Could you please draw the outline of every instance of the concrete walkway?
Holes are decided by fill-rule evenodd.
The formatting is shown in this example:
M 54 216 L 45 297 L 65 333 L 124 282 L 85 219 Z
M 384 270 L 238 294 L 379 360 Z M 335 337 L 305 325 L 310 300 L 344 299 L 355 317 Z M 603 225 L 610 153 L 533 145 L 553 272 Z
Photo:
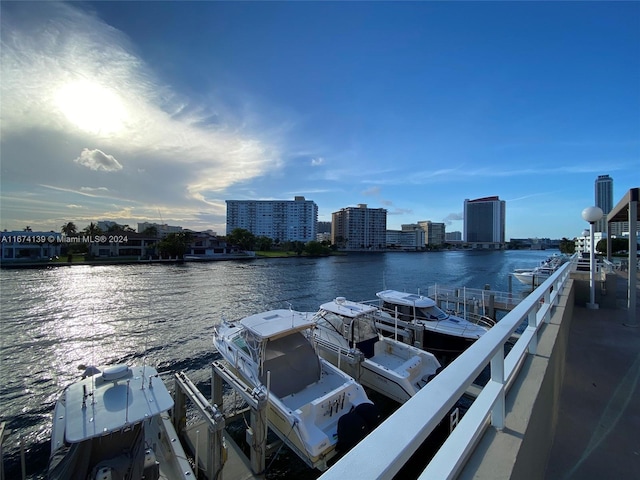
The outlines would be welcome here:
M 593 310 L 576 304 L 570 330 L 564 378 L 562 386 L 556 431 L 546 470 L 545 480 L 576 480 L 635 479 L 640 477 L 640 327 L 628 327 L 627 304 L 627 271 L 617 274 L 616 292 L 617 308 Z M 640 301 L 636 301 L 636 319 L 640 319 Z M 640 300 L 640 287 L 636 291 L 636 298 Z

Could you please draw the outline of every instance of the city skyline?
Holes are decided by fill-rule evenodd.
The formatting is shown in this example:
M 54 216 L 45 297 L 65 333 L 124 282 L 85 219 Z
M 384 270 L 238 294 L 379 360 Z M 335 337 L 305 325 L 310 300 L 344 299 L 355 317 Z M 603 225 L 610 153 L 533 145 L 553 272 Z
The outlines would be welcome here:
M 80 227 L 102 219 L 132 225 L 150 222 L 225 233 L 227 200 L 288 200 L 300 195 L 318 204 L 318 221 L 330 221 L 333 212 L 360 204 L 388 210 L 387 229 L 424 221 L 445 223 L 447 232 L 462 231 L 464 200 L 495 196 L 506 202 L 506 238 L 576 238 L 586 226 L 580 211 L 595 204 L 593 185 L 599 174 L 613 178 L 614 204 L 640 181 L 637 166 L 640 159 L 640 2 L 44 2 L 34 9 L 31 2 L 1 2 L 2 78 L 0 229 L 57 230 L 70 220 Z

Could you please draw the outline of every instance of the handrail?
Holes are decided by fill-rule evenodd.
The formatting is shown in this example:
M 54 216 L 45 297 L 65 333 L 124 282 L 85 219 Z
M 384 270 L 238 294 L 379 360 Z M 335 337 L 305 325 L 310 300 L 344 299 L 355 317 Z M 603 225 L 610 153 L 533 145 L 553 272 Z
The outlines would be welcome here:
M 535 354 L 537 347 L 537 333 L 542 326 L 550 321 L 552 312 L 569 277 L 571 265 L 576 260 L 575 255 L 571 261 L 564 264 L 492 328 L 393 414 L 321 476 L 321 480 L 352 478 L 368 478 L 385 479 L 393 477 L 441 422 L 487 365 L 491 364 L 491 377 L 474 402 L 422 473 L 420 479 L 452 479 L 458 474 L 488 425 L 500 429 L 504 427 L 505 413 L 505 395 L 516 378 L 527 353 Z M 508 354 L 504 357 L 504 346 L 524 320 L 528 325 Z

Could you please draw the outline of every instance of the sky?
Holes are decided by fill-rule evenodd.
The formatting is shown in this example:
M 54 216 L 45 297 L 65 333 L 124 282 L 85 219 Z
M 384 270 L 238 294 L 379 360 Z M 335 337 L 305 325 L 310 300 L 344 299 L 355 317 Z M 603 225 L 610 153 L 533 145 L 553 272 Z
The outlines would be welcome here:
M 13 2 L 1 1 L 0 230 L 57 231 L 71 221 L 81 230 L 91 222 L 110 220 L 136 228 L 139 222 L 155 222 L 226 234 L 226 200 L 292 200 L 299 195 L 318 204 L 319 221 L 330 221 L 332 212 L 360 204 L 387 209 L 389 230 L 420 221 L 445 222 L 447 232 L 462 231 L 464 200 L 495 196 L 506 202 L 506 238 L 575 238 L 589 225 L 580 217 L 583 209 L 594 204 L 594 184 L 598 175 L 610 175 L 614 181 L 614 206 L 629 189 L 640 186 L 640 2 L 394 2 L 372 1 L 348 2 Z

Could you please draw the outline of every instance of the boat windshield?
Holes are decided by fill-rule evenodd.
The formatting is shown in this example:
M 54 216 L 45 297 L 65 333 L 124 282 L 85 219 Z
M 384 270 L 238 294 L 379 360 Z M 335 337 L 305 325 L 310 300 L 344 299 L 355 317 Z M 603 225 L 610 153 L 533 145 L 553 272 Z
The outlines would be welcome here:
M 326 312 L 321 316 L 332 328 L 345 337 L 348 341 L 357 343 L 374 338 L 378 337 L 377 331 L 373 317 L 369 316 L 361 316 L 353 318 L 343 317 L 332 312 Z
M 419 319 L 425 319 L 431 321 L 440 321 L 445 320 L 450 316 L 437 306 L 432 306 L 430 307 L 426 307 L 416 308 L 416 317 Z

